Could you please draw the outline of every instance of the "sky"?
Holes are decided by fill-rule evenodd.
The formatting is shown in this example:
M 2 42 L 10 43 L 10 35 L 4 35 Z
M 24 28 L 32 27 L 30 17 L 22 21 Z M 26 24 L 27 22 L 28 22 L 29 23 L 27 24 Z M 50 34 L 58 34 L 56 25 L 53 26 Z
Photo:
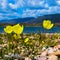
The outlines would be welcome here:
M 36 17 L 45 15 L 52 14 L 60 13 L 60 0 L 0 0 L 0 20 L 9 19 L 21 18 L 30 17 Z

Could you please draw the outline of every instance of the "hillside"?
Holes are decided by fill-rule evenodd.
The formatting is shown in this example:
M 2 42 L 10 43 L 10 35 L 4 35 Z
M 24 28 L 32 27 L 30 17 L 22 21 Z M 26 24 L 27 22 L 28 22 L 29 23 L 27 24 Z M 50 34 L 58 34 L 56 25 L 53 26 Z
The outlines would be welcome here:
M 60 14 L 52 14 L 48 15 L 40 16 L 36 18 L 32 17 L 20 18 L 8 20 L 0 20 L 0 25 L 4 24 L 2 25 L 6 24 L 4 25 L 9 24 L 14 24 L 18 23 L 23 24 L 27 26 L 40 26 L 42 24 L 43 20 L 50 20 L 57 25 L 59 25 L 60 27 Z

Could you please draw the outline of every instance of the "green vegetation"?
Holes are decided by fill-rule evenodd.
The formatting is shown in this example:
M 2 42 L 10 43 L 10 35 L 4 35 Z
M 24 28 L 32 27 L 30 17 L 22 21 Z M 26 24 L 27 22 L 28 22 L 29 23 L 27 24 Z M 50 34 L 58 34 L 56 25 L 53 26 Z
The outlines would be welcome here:
M 18 39 L 14 39 L 16 38 L 12 37 L 11 33 L 10 35 L 8 34 L 0 34 L 0 46 L 1 44 L 0 51 L 0 57 L 4 58 L 2 57 L 6 54 L 13 53 L 17 53 L 22 54 L 23 51 L 23 56 L 27 56 L 25 55 L 32 56 L 29 54 L 33 54 L 31 55 L 36 56 L 37 55 L 40 50 L 41 52 L 41 50 L 45 45 L 46 47 L 49 46 L 47 47 L 58 45 L 60 43 L 59 38 L 60 40 L 60 34 L 56 33 L 52 34 L 54 33 L 50 34 L 45 33 L 41 34 L 25 34 L 21 35 L 23 36 L 23 39 L 21 39 L 21 37 Z M 29 41 L 25 43 L 24 41 L 27 36 L 29 39 Z

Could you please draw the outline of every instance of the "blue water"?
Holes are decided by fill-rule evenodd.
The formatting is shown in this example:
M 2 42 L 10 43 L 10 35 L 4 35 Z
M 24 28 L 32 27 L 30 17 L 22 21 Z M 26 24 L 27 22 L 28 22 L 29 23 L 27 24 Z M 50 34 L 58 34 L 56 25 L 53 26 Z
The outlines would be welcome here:
M 47 30 L 42 27 L 24 27 L 24 31 L 22 32 L 27 33 L 57 33 L 55 32 L 60 33 L 60 27 L 56 26 L 56 27 L 51 28 L 53 29 Z M 1 26 L 0 29 L 0 33 L 3 33 L 4 31 L 4 26 Z
M 45 33 L 57 33 L 55 32 L 60 33 L 60 27 L 56 26 L 56 27 L 51 28 L 53 29 L 47 30 L 42 27 L 25 27 L 24 32 L 29 33 L 40 33 L 38 32 Z

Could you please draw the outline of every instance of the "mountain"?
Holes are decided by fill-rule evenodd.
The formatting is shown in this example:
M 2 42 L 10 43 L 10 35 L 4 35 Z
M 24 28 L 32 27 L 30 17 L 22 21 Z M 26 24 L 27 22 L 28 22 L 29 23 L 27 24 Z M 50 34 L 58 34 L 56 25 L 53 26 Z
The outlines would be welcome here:
M 54 23 L 60 23 L 60 14 L 51 14 L 47 15 L 41 16 L 35 19 L 31 20 L 25 23 L 29 23 L 34 24 L 32 23 L 38 24 L 43 22 L 43 20 L 50 20 Z
M 54 23 L 60 23 L 60 14 L 48 14 L 50 15 L 39 16 L 38 18 L 30 17 L 22 18 L 12 19 L 4 20 L 0 20 L 0 24 L 14 24 L 19 23 L 24 24 L 28 26 L 30 25 L 33 26 L 34 25 L 35 26 L 40 25 L 43 21 L 44 20 L 50 20 Z
M 5 23 L 10 24 L 14 24 L 19 23 L 23 24 L 23 23 L 31 20 L 32 19 L 36 19 L 33 17 L 28 17 L 26 18 L 22 18 L 12 19 L 4 20 L 0 20 L 0 24 L 7 24 Z

